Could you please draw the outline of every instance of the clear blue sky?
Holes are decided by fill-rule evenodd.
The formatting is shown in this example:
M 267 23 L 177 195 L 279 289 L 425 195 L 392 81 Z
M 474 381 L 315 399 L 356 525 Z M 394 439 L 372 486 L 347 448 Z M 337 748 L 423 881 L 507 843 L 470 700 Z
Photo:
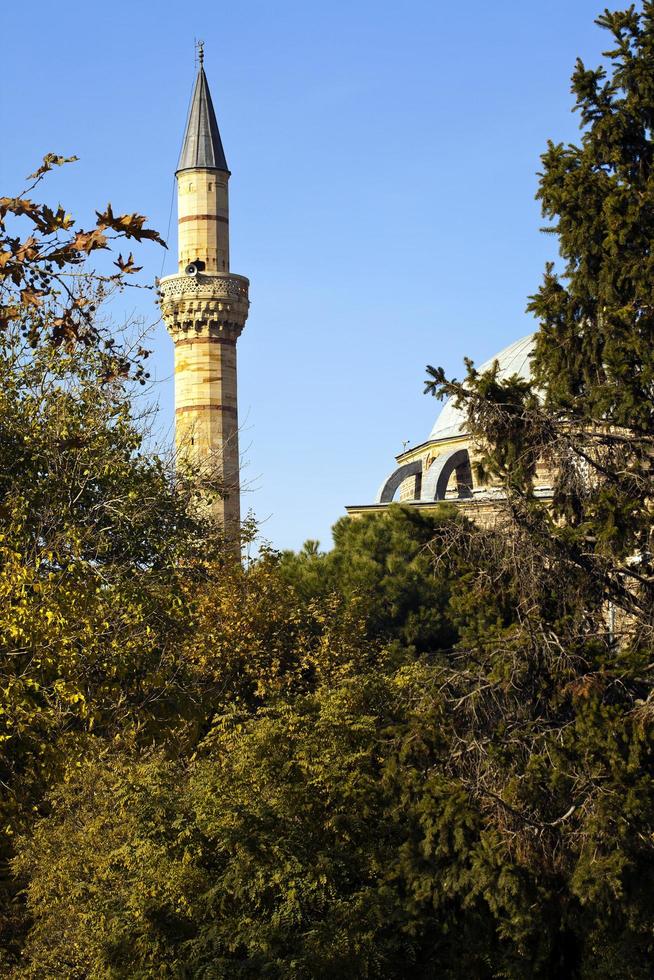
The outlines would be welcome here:
M 405 441 L 424 441 L 440 404 L 421 393 L 425 365 L 431 362 L 459 375 L 464 354 L 481 361 L 533 328 L 523 309 L 556 245 L 540 232 L 536 170 L 547 139 L 576 140 L 578 119 L 570 113 L 569 77 L 577 54 L 595 65 L 605 40 L 593 21 L 606 4 L 592 0 L 472 0 L 464 5 L 431 0 L 335 0 L 180 4 L 169 2 L 35 2 L 3 9 L 1 194 L 12 194 L 47 151 L 79 155 L 80 162 L 51 178 L 48 193 L 87 223 L 108 199 L 117 211 L 139 210 L 165 235 L 168 225 L 173 176 L 194 75 L 194 37 L 206 40 L 206 67 L 230 168 L 232 270 L 251 278 L 251 314 L 239 344 L 240 414 L 247 490 L 243 502 L 260 518 L 264 535 L 277 547 L 299 547 L 309 536 L 329 545 L 329 529 L 348 503 L 369 503 Z M 160 323 L 152 338 L 161 439 L 171 438 L 173 400 L 172 345 Z M 150 292 L 132 292 L 121 308 L 157 321 Z M 137 254 L 148 282 L 161 272 L 162 252 L 149 244 Z M 175 215 L 164 273 L 174 272 Z

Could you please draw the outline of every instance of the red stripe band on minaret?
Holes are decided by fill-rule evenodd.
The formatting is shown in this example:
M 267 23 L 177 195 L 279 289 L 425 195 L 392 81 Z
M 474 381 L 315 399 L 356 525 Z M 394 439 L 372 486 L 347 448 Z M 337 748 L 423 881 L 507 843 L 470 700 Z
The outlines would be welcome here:
M 186 338 L 180 339 L 175 341 L 175 347 L 179 347 L 197 344 L 219 344 L 236 347 L 236 340 L 221 337 L 207 336 L 198 336 L 196 337 Z
M 210 214 L 198 214 L 196 215 L 188 215 L 180 217 L 179 216 L 178 223 L 181 223 L 195 220 L 200 221 L 214 221 L 229 224 L 229 219 L 223 216 Z
M 236 407 L 212 403 L 203 404 L 184 406 L 180 406 L 175 409 L 176 414 L 194 411 L 202 411 L 206 410 L 219 411 L 237 416 L 237 411 Z

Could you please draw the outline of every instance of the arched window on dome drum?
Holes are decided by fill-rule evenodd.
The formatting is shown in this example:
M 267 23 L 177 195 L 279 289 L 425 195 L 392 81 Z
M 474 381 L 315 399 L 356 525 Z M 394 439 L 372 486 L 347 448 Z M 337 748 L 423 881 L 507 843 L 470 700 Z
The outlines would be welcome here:
M 469 454 L 467 449 L 457 449 L 436 458 L 424 476 L 423 480 L 421 500 L 445 500 L 448 486 L 453 473 L 456 477 L 457 489 L 457 499 L 471 498 L 472 494 L 473 484 L 471 467 Z
M 396 469 L 385 481 L 382 485 L 377 495 L 375 503 L 391 503 L 402 482 L 406 479 L 412 476 L 419 476 L 422 472 L 422 461 L 418 460 L 403 465 Z
M 391 503 L 401 484 L 412 476 L 421 477 L 420 502 L 447 500 L 447 490 L 452 474 L 456 476 L 457 492 L 456 499 L 468 499 L 472 496 L 473 482 L 469 455 L 467 449 L 457 449 L 436 458 L 425 473 L 422 468 L 423 462 L 419 460 L 404 464 L 396 469 L 383 483 L 376 497 L 375 503 Z

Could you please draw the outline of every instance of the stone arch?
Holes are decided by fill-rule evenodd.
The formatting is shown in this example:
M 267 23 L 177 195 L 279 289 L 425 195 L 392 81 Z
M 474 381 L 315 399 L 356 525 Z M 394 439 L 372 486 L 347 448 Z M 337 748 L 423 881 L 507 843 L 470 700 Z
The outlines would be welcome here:
M 423 477 L 421 500 L 446 500 L 446 490 L 453 472 L 456 472 L 458 499 L 471 497 L 473 484 L 469 453 L 467 449 L 457 449 L 437 457 Z
M 417 460 L 412 462 L 404 464 L 396 469 L 385 481 L 380 488 L 374 503 L 390 503 L 399 487 L 404 480 L 411 476 L 422 474 L 422 460 Z

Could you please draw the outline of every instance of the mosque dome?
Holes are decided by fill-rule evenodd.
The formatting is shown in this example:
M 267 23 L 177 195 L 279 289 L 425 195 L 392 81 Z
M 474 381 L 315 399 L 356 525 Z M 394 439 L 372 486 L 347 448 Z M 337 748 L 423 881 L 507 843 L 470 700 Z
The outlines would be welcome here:
M 480 373 L 490 369 L 495 361 L 499 362 L 498 378 L 501 380 L 516 375 L 525 380 L 529 380 L 531 376 L 531 368 L 530 359 L 535 346 L 535 335 L 532 333 L 513 343 L 482 364 L 478 369 Z M 465 411 L 455 406 L 453 399 L 448 399 L 437 417 L 429 438 L 430 440 L 439 440 L 460 436 L 466 433 L 467 420 Z

